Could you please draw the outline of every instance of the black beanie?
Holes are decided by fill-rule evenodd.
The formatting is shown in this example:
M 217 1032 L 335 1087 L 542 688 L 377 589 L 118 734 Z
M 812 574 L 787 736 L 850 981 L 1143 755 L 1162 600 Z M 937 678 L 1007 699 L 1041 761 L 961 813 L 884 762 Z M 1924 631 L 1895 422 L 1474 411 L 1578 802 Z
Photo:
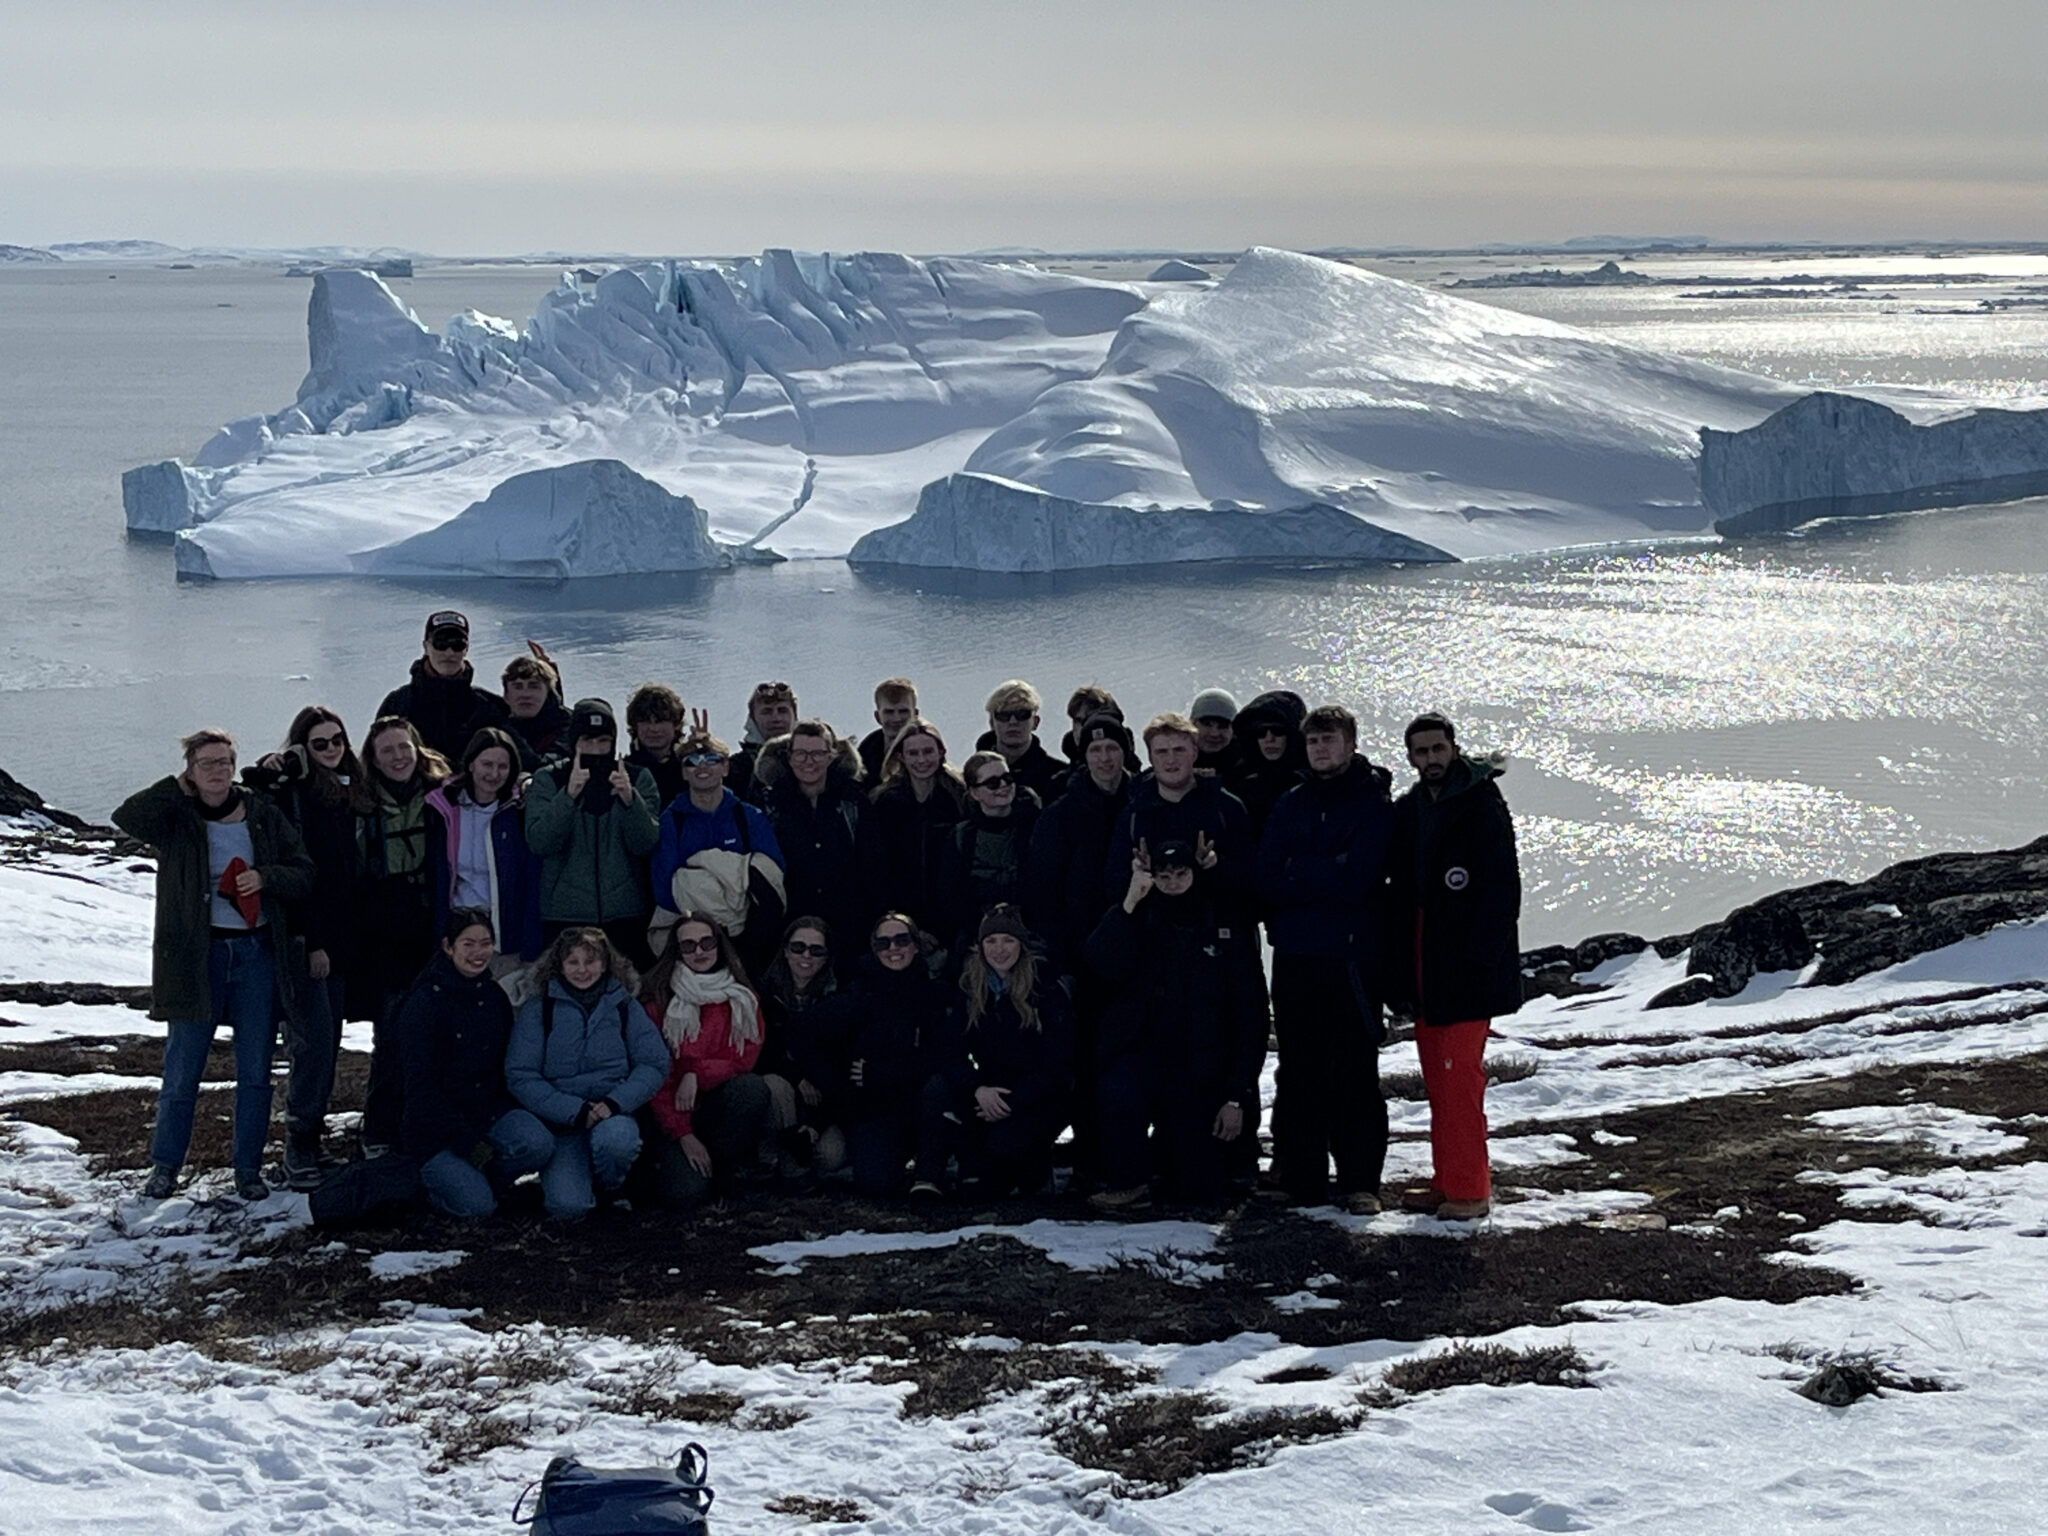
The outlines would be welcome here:
M 1133 739 L 1129 728 L 1119 716 L 1106 711 L 1099 711 L 1087 717 L 1075 733 L 1075 755 L 1084 758 L 1087 747 L 1098 740 L 1114 740 L 1122 749 L 1128 762 L 1134 755 Z

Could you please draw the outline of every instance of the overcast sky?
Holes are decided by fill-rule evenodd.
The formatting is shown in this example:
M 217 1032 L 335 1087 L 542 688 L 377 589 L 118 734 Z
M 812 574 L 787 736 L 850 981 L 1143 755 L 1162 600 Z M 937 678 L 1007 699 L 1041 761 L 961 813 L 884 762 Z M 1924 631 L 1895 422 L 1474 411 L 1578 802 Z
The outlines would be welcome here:
M 1707 234 L 1721 239 L 2048 239 L 2048 5 L 2041 0 L 1683 5 L 1562 0 L 1170 0 L 763 0 L 752 3 L 288 3 L 0 2 L 0 242 L 147 236 L 179 244 L 388 244 L 453 255 L 568 250 L 714 254 L 780 246 L 946 251 L 1014 245 L 1055 249 L 1452 244 L 1607 233 Z

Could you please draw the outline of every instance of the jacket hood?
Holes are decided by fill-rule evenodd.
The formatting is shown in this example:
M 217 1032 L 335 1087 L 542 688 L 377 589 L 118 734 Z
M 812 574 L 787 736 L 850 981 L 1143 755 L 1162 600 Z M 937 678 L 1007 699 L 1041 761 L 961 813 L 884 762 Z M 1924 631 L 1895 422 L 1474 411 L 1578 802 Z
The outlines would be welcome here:
M 1442 788 L 1437 796 L 1438 800 L 1451 798 L 1480 784 L 1504 776 L 1508 760 L 1505 753 L 1496 751 L 1476 754 L 1461 754 L 1448 771 Z
M 755 781 L 766 790 L 772 791 L 785 781 L 794 783 L 788 759 L 792 736 L 785 734 L 764 742 L 756 755 L 754 763 Z M 840 737 L 828 773 L 828 786 L 851 792 L 862 782 L 864 771 L 858 755 L 857 744 L 848 738 Z
M 432 672 L 428 667 L 426 659 L 423 655 L 413 659 L 409 675 L 414 686 L 418 687 L 467 690 L 474 686 L 474 668 L 468 661 L 464 662 L 461 672 L 455 678 L 444 678 Z

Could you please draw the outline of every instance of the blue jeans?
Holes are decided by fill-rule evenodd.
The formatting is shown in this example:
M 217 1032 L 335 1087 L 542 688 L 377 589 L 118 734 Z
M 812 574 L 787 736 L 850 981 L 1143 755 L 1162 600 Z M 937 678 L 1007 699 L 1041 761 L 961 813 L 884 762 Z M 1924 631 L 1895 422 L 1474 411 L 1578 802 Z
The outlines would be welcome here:
M 587 1131 L 557 1132 L 553 1134 L 553 1152 L 539 1176 L 548 1217 L 559 1220 L 572 1220 L 586 1215 L 596 1204 L 596 1190 L 613 1191 L 622 1185 L 641 1150 L 641 1134 L 633 1115 L 613 1114 Z
M 273 953 L 264 939 L 253 935 L 209 940 L 208 983 L 213 1017 L 209 1019 L 171 1022 L 167 1027 L 162 1083 L 151 1149 L 154 1163 L 181 1168 L 189 1147 L 202 1074 L 217 1026 L 225 1020 L 233 1032 L 236 1082 L 233 1121 L 233 1167 L 238 1174 L 259 1174 L 267 1141 L 272 1097 L 271 1073 L 277 1021 L 276 976 Z
M 484 1134 L 496 1153 L 485 1170 L 476 1168 L 465 1156 L 446 1149 L 435 1154 L 420 1168 L 427 1203 L 442 1214 L 461 1220 L 479 1220 L 494 1213 L 501 1192 L 522 1175 L 537 1171 L 547 1164 L 555 1149 L 555 1137 L 539 1119 L 524 1109 L 510 1110 Z
M 300 1017 L 296 1023 L 287 1018 L 285 1036 L 289 1069 L 286 1096 L 286 1122 L 289 1132 L 317 1136 L 322 1133 L 334 1082 L 346 990 L 338 970 L 325 979 L 304 978 L 301 987 Z

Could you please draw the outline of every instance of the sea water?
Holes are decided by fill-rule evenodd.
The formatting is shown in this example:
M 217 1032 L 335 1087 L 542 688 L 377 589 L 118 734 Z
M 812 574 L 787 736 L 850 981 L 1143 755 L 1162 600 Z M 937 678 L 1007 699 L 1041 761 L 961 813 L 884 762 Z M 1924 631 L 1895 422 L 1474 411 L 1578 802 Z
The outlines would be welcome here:
M 297 706 L 324 700 L 360 729 L 417 653 L 424 614 L 447 604 L 467 610 L 485 679 L 534 638 L 559 659 L 569 693 L 623 698 L 642 679 L 670 681 L 731 740 L 754 681 L 791 680 L 806 712 L 864 731 L 877 678 L 908 673 L 959 761 L 971 747 L 992 684 L 1023 675 L 1047 696 L 1049 738 L 1067 692 L 1084 681 L 1110 686 L 1135 721 L 1220 685 L 1244 699 L 1273 686 L 1358 710 L 1369 755 L 1399 767 L 1400 724 L 1425 707 L 1449 712 L 1474 750 L 1504 750 L 1526 877 L 1525 942 L 1569 941 L 1601 929 L 1679 932 L 1774 887 L 1869 873 L 1891 860 L 1950 847 L 2008 846 L 2044 831 L 2040 680 L 2048 666 L 2048 502 L 1903 517 L 1764 542 L 1578 552 L 1510 562 L 1395 570 L 1195 568 L 1019 578 L 861 575 L 834 561 L 708 575 L 553 584 L 340 581 L 176 584 L 167 547 L 125 539 L 118 488 L 124 467 L 193 452 L 221 421 L 288 402 L 304 369 L 305 283 L 253 265 L 183 271 L 65 266 L 0 273 L 0 765 L 59 804 L 95 817 L 176 762 L 174 737 L 200 724 L 225 724 L 254 752 L 276 741 Z M 1985 314 L 1950 289 L 1894 299 L 1691 300 L 1670 290 L 1508 290 L 1472 296 L 1797 380 L 1958 385 L 1993 396 L 2040 391 L 2048 320 L 2038 310 Z M 545 268 L 445 267 L 392 285 L 433 326 L 465 306 L 522 320 L 557 275 Z

